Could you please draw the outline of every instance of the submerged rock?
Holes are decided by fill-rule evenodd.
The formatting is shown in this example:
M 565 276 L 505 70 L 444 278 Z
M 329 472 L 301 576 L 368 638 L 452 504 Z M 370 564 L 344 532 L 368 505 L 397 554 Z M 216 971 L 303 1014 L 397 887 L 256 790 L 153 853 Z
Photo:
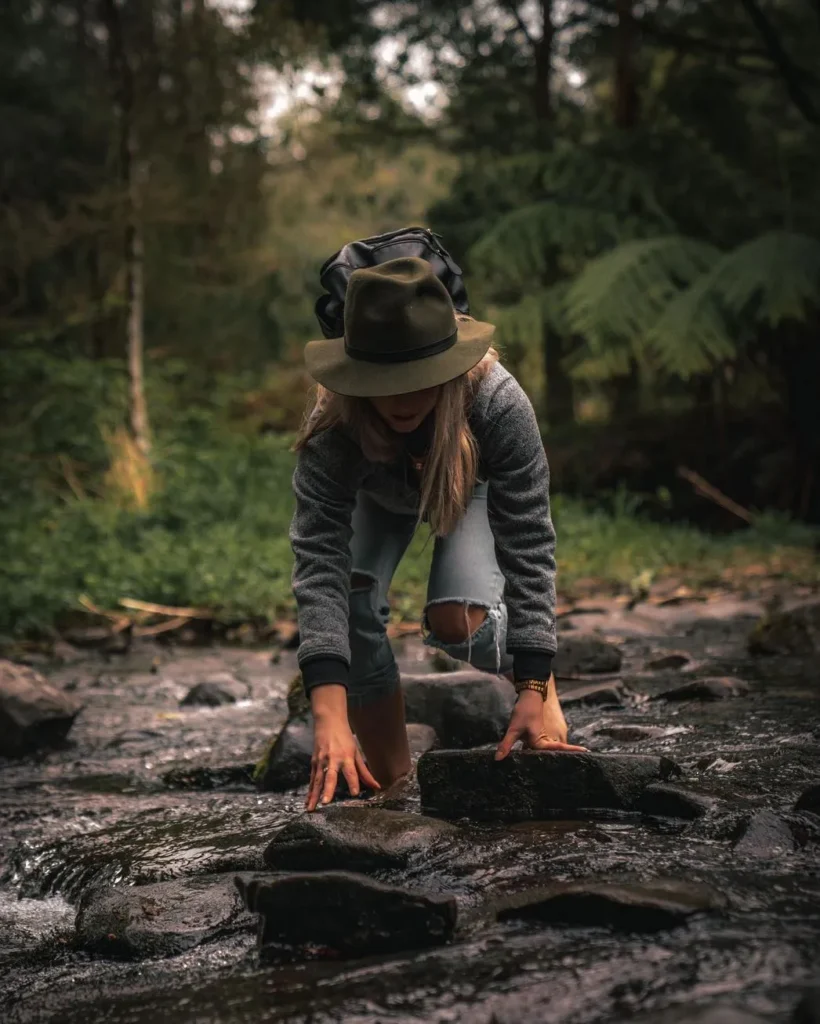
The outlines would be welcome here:
M 683 652 L 669 652 L 655 657 L 647 662 L 645 666 L 645 671 L 658 671 L 674 669 L 681 669 L 690 663 L 691 659 L 689 655 Z
M 800 812 L 804 811 L 820 815 L 820 783 L 816 783 L 808 787 L 800 796 L 795 804 L 794 810 Z
M 749 685 L 746 681 L 733 677 L 710 677 L 691 681 L 658 694 L 654 699 L 671 701 L 684 700 L 718 700 L 745 695 L 749 690 Z
M 637 724 L 624 724 L 620 725 L 604 726 L 596 729 L 593 735 L 607 737 L 621 743 L 631 743 L 662 738 L 667 735 L 668 729 L 662 726 L 652 726 Z
M 471 669 L 463 671 L 403 677 L 402 682 L 405 700 L 407 722 L 432 726 L 443 745 L 450 748 L 463 749 L 499 741 L 505 733 L 516 694 L 511 683 L 502 677 Z
M 249 697 L 249 688 L 244 684 L 240 683 L 228 674 L 222 674 L 216 677 L 195 684 L 181 701 L 179 706 L 200 706 L 215 707 L 236 702 Z
M 493 748 L 467 751 L 432 751 L 422 756 L 418 768 L 422 807 L 425 811 L 451 818 L 469 817 L 481 820 L 535 820 L 573 812 L 600 810 L 634 811 L 639 797 L 650 784 L 664 780 L 679 772 L 677 766 L 666 758 L 633 754 L 605 754 L 526 751 L 514 752 L 502 761 L 495 761 Z
M 811 812 L 779 814 L 767 808 L 752 815 L 744 816 L 736 830 L 734 840 L 734 852 L 742 856 L 774 859 L 786 853 L 791 853 L 810 843 L 820 842 L 820 820 Z
M 711 798 L 668 783 L 655 783 L 645 788 L 637 803 L 637 808 L 640 812 L 652 816 L 677 818 L 692 820 L 702 817 L 716 806 L 716 802 Z
M 73 836 L 36 848 L 24 844 L 12 851 L 8 872 L 10 880 L 27 896 L 61 893 L 74 901 L 92 887 L 125 883 L 140 885 L 187 876 L 210 874 L 226 871 L 253 871 L 263 869 L 262 853 L 275 823 L 271 807 L 240 806 L 185 813 L 154 812 L 125 819 L 110 827 Z
M 722 910 L 728 905 L 724 896 L 706 885 L 672 879 L 657 879 L 650 882 L 625 881 L 621 882 L 597 881 L 557 882 L 542 888 L 526 891 L 505 899 L 496 914 L 499 920 L 515 918 L 557 925 L 610 927 L 625 931 L 657 931 L 679 926 L 695 915 Z
M 172 789 L 195 790 L 205 791 L 235 786 L 249 786 L 253 784 L 253 775 L 255 764 L 243 762 L 238 764 L 220 765 L 181 765 L 166 771 L 161 777 L 165 785 Z
M 580 675 L 616 672 L 620 670 L 622 662 L 622 655 L 619 648 L 603 638 L 593 634 L 578 634 L 570 637 L 561 636 L 556 656 L 553 661 L 553 671 L 557 678 L 574 678 Z
M 253 929 L 255 921 L 246 911 L 232 875 L 214 875 L 133 887 L 121 886 L 94 891 L 81 907 L 77 917 L 77 934 L 80 945 L 92 951 L 110 956 L 139 958 L 172 956 L 232 931 Z
M 278 735 L 265 758 L 256 767 L 255 780 L 262 791 L 287 791 L 309 783 L 314 740 L 314 729 L 312 715 L 307 715 L 289 719 Z
M 457 837 L 460 829 L 450 823 L 413 814 L 376 807 L 338 806 L 300 817 L 287 825 L 276 835 L 265 851 L 264 860 L 267 867 L 279 871 L 310 871 L 343 870 L 365 873 L 386 869 L 406 867 L 409 861 L 430 852 L 434 847 Z
M 322 946 L 344 956 L 366 956 L 441 945 L 452 935 L 456 922 L 456 902 L 449 896 L 430 896 L 383 884 L 357 874 L 339 871 L 262 877 L 247 881 L 236 879 L 248 910 L 261 916 L 259 943 L 262 948 Z
M 782 610 L 772 611 L 761 618 L 750 633 L 748 640 L 749 653 L 761 655 L 776 655 L 809 656 L 820 653 L 820 601 L 786 611 Z
M 617 707 L 624 706 L 624 690 L 618 683 L 594 683 L 592 684 L 573 687 L 559 693 L 561 706 L 568 707 L 579 704 L 586 704 Z
M 0 757 L 20 757 L 38 750 L 59 746 L 65 739 L 81 707 L 77 701 L 51 684 L 41 675 L 31 668 L 0 658 Z

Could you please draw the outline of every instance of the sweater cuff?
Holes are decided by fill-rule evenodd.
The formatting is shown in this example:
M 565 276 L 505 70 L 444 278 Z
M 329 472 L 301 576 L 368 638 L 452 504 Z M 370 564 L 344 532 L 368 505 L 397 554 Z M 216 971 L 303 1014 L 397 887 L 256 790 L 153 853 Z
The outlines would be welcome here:
M 513 654 L 513 672 L 515 681 L 530 679 L 541 681 L 549 680 L 551 674 L 553 655 L 548 652 L 537 650 L 514 650 L 507 652 Z
M 318 655 L 312 658 L 308 658 L 300 667 L 305 694 L 309 695 L 312 689 L 318 686 L 326 684 L 339 684 L 348 687 L 349 668 L 347 664 L 342 658 L 328 655 Z

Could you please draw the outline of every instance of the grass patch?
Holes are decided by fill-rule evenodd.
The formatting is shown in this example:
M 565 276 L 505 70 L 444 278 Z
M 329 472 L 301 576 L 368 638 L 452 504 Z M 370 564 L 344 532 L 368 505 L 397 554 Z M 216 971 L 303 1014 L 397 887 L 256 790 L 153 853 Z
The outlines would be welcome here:
M 255 438 L 224 434 L 197 445 L 169 442 L 158 444 L 154 467 L 158 487 L 147 509 L 141 510 L 104 497 L 33 495 L 0 504 L 0 633 L 18 636 L 45 632 L 80 610 L 79 596 L 86 593 L 98 606 L 114 608 L 124 596 L 166 604 L 211 608 L 225 621 L 271 620 L 295 612 L 290 587 L 291 555 L 287 532 L 292 512 L 291 476 L 294 462 L 286 436 Z M 593 507 L 559 495 L 553 500 L 558 537 L 559 589 L 564 594 L 588 585 L 626 589 L 639 575 L 674 575 L 693 587 L 725 582 L 730 576 L 779 575 L 810 585 L 820 582 L 816 544 L 817 532 L 771 516 L 761 516 L 754 527 L 723 537 L 710 536 L 692 527 L 655 524 L 643 518 L 635 501 L 620 495 L 605 507 Z M 423 604 L 433 544 L 424 528 L 415 536 L 394 580 L 392 599 L 395 618 L 416 620 Z

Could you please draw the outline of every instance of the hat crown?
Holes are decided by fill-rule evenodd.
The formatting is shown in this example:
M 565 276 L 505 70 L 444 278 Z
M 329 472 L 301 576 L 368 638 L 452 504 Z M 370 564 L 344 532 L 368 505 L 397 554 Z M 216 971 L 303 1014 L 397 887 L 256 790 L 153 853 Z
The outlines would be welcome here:
M 414 360 L 441 350 L 437 347 L 455 336 L 457 329 L 454 307 L 449 292 L 427 261 L 419 257 L 401 257 L 373 267 L 358 269 L 351 274 L 345 300 L 345 349 L 351 357 L 376 362 Z

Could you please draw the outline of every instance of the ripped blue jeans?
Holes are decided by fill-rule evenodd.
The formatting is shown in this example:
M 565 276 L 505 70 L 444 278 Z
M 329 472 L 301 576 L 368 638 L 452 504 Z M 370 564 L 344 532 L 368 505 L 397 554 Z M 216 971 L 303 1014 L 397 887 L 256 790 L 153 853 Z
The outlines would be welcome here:
M 499 674 L 512 669 L 512 657 L 505 651 L 507 611 L 503 601 L 504 579 L 495 559 L 494 542 L 487 515 L 487 483 L 478 483 L 463 519 L 448 536 L 435 539 L 423 625 L 424 643 L 483 670 Z M 350 594 L 349 621 L 351 660 L 347 703 L 358 708 L 389 695 L 399 687 L 399 673 L 387 634 L 389 615 L 388 592 L 393 575 L 415 532 L 416 516 L 388 511 L 365 493 L 360 491 L 352 519 L 353 533 L 351 544 L 353 577 L 365 577 L 370 585 L 352 587 Z M 445 643 L 428 628 L 427 609 L 434 604 L 453 603 L 464 604 L 466 625 L 468 604 L 486 609 L 488 618 L 461 643 Z

